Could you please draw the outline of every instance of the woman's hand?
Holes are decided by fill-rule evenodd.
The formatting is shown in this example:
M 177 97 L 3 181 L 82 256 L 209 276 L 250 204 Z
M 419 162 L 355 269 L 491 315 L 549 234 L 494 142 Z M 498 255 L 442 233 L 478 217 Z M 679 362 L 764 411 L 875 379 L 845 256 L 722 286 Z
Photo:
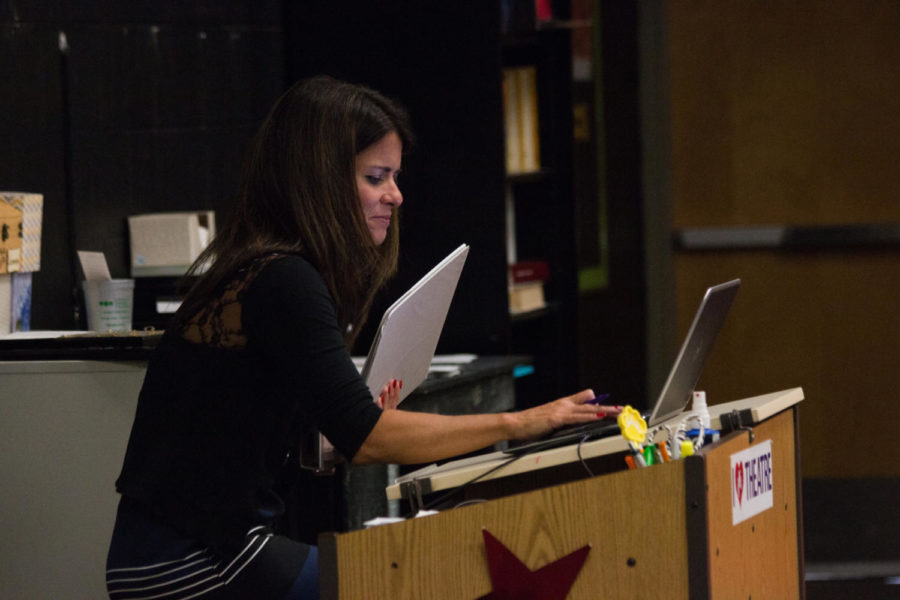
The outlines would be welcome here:
M 622 411 L 622 406 L 609 406 L 590 403 L 595 397 L 594 391 L 587 389 L 579 392 L 514 414 L 519 420 L 512 439 L 527 439 L 539 437 L 549 433 L 556 429 L 564 426 L 594 421 L 601 418 L 615 417 Z
M 532 438 L 541 436 L 565 425 L 584 423 L 618 415 L 622 407 L 592 404 L 596 397 L 590 389 L 524 411 L 462 415 L 445 415 L 386 409 L 397 406 L 401 384 L 393 382 L 384 387 L 377 403 L 385 409 L 362 445 L 351 460 L 356 464 L 386 463 L 415 464 L 444 459 L 484 448 L 503 440 Z
M 392 409 L 396 409 L 399 403 L 400 397 L 400 391 L 402 388 L 402 380 L 392 379 L 383 388 L 376 402 L 379 407 L 385 410 Z

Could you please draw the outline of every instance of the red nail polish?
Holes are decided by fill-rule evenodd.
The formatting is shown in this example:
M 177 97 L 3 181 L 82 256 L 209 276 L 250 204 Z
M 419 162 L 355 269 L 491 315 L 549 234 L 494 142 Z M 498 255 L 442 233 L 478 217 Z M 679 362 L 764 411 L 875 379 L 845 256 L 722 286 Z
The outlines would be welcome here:
M 401 390 L 403 386 L 403 384 L 402 380 L 399 380 L 399 386 Z
M 606 413 L 604 412 L 599 412 L 595 415 L 599 418 L 604 418 L 606 415 Z

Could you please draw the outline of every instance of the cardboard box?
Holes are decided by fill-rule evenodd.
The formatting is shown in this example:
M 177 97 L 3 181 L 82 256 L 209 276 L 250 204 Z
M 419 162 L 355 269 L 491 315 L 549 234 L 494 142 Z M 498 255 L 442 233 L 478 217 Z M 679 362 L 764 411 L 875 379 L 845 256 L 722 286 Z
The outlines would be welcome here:
M 22 211 L 4 202 L 0 202 L 0 274 L 18 272 L 21 268 L 21 255 L 23 242 L 22 225 Z
M 36 272 L 40 270 L 41 260 L 42 217 L 43 205 L 43 195 L 38 193 L 24 192 L 0 192 L 0 201 L 22 212 L 22 232 L 21 261 L 20 272 Z

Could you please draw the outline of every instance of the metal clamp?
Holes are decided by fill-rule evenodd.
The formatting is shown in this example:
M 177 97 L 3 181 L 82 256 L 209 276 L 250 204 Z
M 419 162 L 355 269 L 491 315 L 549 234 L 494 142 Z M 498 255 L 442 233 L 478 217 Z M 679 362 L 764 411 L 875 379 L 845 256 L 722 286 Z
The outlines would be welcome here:
M 751 409 L 740 410 L 742 411 L 734 410 L 729 413 L 724 413 L 719 416 L 722 432 L 727 433 L 733 431 L 744 430 L 748 432 L 750 444 L 755 441 L 755 434 L 752 427 L 754 423 Z
M 416 479 L 405 481 L 400 484 L 400 488 L 401 496 L 409 502 L 412 514 L 415 514 L 424 509 L 425 507 L 423 496 L 432 492 L 430 479 Z

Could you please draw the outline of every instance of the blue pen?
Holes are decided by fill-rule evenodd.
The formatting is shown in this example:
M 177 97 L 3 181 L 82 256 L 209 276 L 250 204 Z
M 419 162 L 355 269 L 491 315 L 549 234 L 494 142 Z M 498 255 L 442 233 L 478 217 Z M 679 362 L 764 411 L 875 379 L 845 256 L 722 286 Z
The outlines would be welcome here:
M 609 400 L 610 394 L 606 393 L 607 394 L 601 394 L 596 396 L 592 399 L 587 401 L 586 404 L 591 404 L 598 405 L 602 402 Z

